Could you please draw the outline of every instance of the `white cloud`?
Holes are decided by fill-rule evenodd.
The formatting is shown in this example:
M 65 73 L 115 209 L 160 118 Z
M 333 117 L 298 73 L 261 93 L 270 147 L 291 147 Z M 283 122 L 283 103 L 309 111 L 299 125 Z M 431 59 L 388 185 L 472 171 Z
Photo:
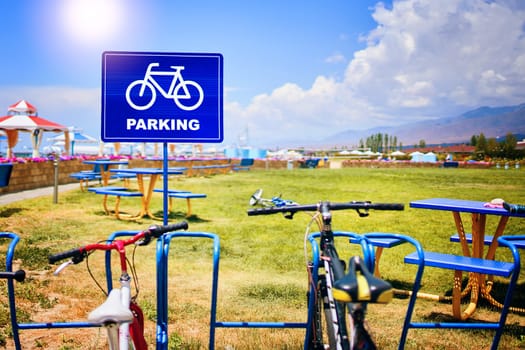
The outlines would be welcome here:
M 483 105 L 505 105 L 525 102 L 525 37 L 524 28 L 525 6 L 520 1 L 434 0 L 396 0 L 390 9 L 378 3 L 373 14 L 378 26 L 362 38 L 368 44 L 365 49 L 355 52 L 342 80 L 319 76 L 307 90 L 290 83 L 277 88 L 271 93 L 255 97 L 246 108 L 227 109 L 226 117 L 235 119 L 234 126 L 250 129 L 251 142 L 263 144 L 281 134 L 290 140 L 299 139 L 318 139 L 346 129 L 364 129 L 376 126 L 392 124 L 424 117 L 446 116 Z M 327 62 L 336 62 L 338 56 L 332 56 Z
M 452 0 L 434 1 L 411 0 L 398 2 L 390 10 L 378 5 L 374 14 L 378 27 L 367 36 L 369 46 L 356 54 L 355 58 L 348 67 L 346 79 L 362 97 L 376 105 L 383 105 L 382 101 L 389 101 L 384 107 L 396 109 L 404 106 L 423 107 L 428 106 L 429 110 L 438 104 L 472 107 L 482 104 L 496 104 L 517 103 L 525 101 L 525 92 L 518 86 L 523 84 L 525 72 L 515 60 L 525 51 L 525 39 L 523 35 L 523 20 L 525 12 L 512 10 L 502 2 L 460 1 Z M 491 79 L 490 87 L 484 83 L 486 72 L 492 72 L 493 77 L 504 77 L 504 79 Z M 428 101 L 423 105 L 406 103 L 406 101 Z M 380 85 L 384 86 L 378 94 L 372 94 Z M 367 69 L 366 79 L 362 79 L 364 65 Z M 505 95 L 498 94 L 504 84 Z M 402 82 L 394 77 L 404 76 Z
M 380 126 L 398 124 L 426 117 L 451 116 L 458 112 L 484 105 L 504 105 L 522 103 L 525 99 L 525 37 L 524 29 L 525 3 L 521 0 L 479 1 L 475 0 L 404 0 L 394 2 L 390 9 L 378 3 L 372 15 L 378 26 L 360 38 L 367 44 L 365 48 L 354 53 L 344 73 L 332 73 L 337 64 L 346 58 L 337 51 L 326 53 L 327 73 L 313 77 L 311 86 L 303 87 L 290 82 L 253 98 L 247 107 L 229 100 L 229 92 L 234 90 L 231 86 L 225 87 L 226 95 L 224 114 L 226 144 L 236 142 L 239 136 L 248 133 L 250 144 L 272 146 L 298 140 L 319 140 L 335 133 L 351 129 L 364 129 Z M 0 106 L 5 108 L 21 99 L 27 99 L 38 107 L 41 116 L 65 124 L 82 128 L 87 133 L 98 137 L 100 133 L 100 88 L 84 89 L 61 86 L 49 87 L 0 87 Z
M 346 62 L 346 59 L 344 55 L 340 53 L 334 53 L 334 54 L 326 58 L 325 61 L 327 63 L 337 64 L 338 63 L 342 63 Z

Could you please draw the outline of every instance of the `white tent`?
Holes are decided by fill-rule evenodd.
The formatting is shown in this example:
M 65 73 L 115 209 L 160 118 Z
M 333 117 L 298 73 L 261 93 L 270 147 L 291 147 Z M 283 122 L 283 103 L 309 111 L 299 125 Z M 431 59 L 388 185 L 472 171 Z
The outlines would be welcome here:
M 423 155 L 423 162 L 429 162 L 433 163 L 437 161 L 437 156 L 433 152 L 429 152 Z
M 93 146 L 99 144 L 99 141 L 95 138 L 83 133 L 82 134 L 82 130 L 71 127 L 69 129 L 69 134 L 70 150 L 72 155 L 77 154 L 90 154 L 94 153 L 90 151 L 86 152 L 89 148 L 81 147 L 80 144 L 85 145 L 89 145 Z M 64 147 L 66 143 L 66 138 L 64 134 L 55 137 L 47 140 L 54 142 L 52 146 L 60 146 Z
M 413 162 L 423 162 L 423 158 L 424 154 L 420 152 L 417 151 L 415 152 L 410 153 L 412 163 Z
M 404 152 L 400 151 L 395 151 L 391 153 L 391 156 L 404 156 L 405 154 Z

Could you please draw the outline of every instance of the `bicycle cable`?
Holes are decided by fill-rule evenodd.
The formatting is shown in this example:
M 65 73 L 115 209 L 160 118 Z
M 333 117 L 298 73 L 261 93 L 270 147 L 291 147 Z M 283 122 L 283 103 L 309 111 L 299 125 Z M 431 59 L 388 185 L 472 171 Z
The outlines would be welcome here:
M 130 270 L 135 287 L 136 294 L 131 298 L 135 301 L 138 296 L 139 292 L 139 284 L 138 275 L 136 271 L 135 262 L 135 255 L 136 249 L 138 245 L 134 245 L 134 248 L 132 254 L 132 261 L 130 262 L 126 255 L 126 260 L 128 261 L 128 265 L 130 268 Z
M 98 281 L 94 275 L 89 264 L 89 254 L 90 256 L 92 252 L 86 254 L 85 259 L 86 263 L 86 267 L 90 276 L 95 283 L 98 288 L 102 291 L 104 295 L 108 296 L 108 293 L 102 286 Z
M 317 212 L 313 214 L 312 215 L 311 219 L 309 222 L 306 227 L 303 243 L 304 252 L 304 256 L 306 264 L 307 267 L 309 263 L 308 250 L 308 237 L 310 233 L 312 224 L 315 222 L 319 223 L 318 222 L 317 218 L 321 214 Z

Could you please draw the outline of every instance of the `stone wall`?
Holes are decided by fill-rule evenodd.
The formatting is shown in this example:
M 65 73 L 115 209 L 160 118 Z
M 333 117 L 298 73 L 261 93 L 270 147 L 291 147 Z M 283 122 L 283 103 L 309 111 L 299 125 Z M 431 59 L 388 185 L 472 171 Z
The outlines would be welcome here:
M 44 162 L 14 163 L 8 187 L 0 188 L 0 193 L 10 193 L 44 187 L 53 186 L 55 178 L 55 163 L 51 161 Z M 83 170 L 91 170 L 92 166 L 83 164 L 81 160 L 69 160 L 58 162 L 58 183 L 61 184 L 76 182 L 76 179 L 69 177 L 69 174 Z

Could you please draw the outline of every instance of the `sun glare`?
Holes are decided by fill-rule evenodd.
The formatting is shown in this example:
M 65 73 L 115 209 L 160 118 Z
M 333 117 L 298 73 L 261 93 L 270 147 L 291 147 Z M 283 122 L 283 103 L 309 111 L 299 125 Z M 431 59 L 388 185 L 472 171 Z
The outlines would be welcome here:
M 115 36 L 121 24 L 122 12 L 118 0 L 68 0 L 62 2 L 62 10 L 61 12 L 66 33 L 70 37 L 75 40 L 79 40 L 83 44 L 94 44 L 104 42 Z

